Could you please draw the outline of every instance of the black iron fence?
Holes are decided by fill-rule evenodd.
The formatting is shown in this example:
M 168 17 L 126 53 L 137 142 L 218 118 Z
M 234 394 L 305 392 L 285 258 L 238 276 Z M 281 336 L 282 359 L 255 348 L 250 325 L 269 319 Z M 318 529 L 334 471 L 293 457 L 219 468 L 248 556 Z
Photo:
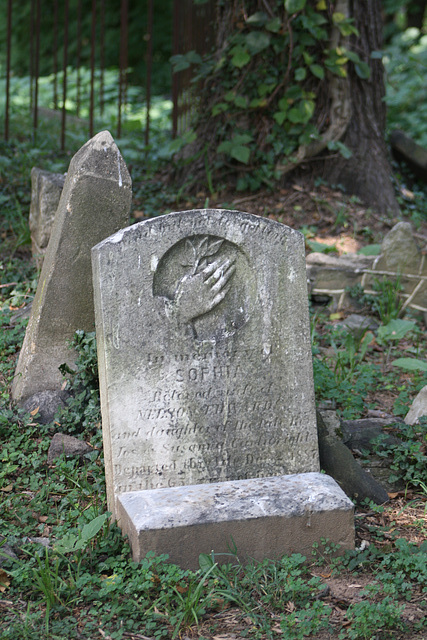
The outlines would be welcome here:
M 208 0 L 202 3 L 191 0 L 162 0 L 161 15 L 163 31 L 160 38 L 156 24 L 160 5 L 152 0 L 121 0 L 113 6 L 105 0 L 28 0 L 24 4 L 18 0 L 2 0 L 5 13 L 3 20 L 5 27 L 3 61 L 1 72 L 5 92 L 4 109 L 4 138 L 8 139 L 13 115 L 11 78 L 20 75 L 29 76 L 29 106 L 35 135 L 37 131 L 40 109 L 48 107 L 60 114 L 61 123 L 60 146 L 64 150 L 70 113 L 80 117 L 84 103 L 89 137 L 93 137 L 95 116 L 103 116 L 107 90 L 110 103 L 113 98 L 116 105 L 116 133 L 120 138 L 125 117 L 130 84 L 141 86 L 136 99 L 145 107 L 144 137 L 147 145 L 150 137 L 150 111 L 153 92 L 153 65 L 163 55 L 164 67 L 169 56 L 194 51 L 203 54 L 212 46 L 215 23 L 215 0 Z M 195 105 L 195 94 L 191 84 L 191 69 L 173 73 L 168 86 L 162 90 L 170 93 L 173 103 L 171 130 L 173 135 L 183 132 L 188 125 L 190 115 Z M 105 75 L 109 68 L 116 68 L 116 85 L 111 96 L 111 83 L 106 86 Z M 47 105 L 45 84 L 42 98 L 39 90 L 41 79 L 49 78 L 50 93 Z M 139 67 L 139 76 L 135 78 L 134 65 Z

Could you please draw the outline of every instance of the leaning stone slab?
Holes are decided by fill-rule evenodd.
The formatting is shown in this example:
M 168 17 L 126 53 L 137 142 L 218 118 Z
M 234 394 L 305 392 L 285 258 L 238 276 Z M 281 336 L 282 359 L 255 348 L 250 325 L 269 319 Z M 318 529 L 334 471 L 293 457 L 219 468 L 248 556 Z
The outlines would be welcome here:
M 308 306 L 303 235 L 284 225 L 239 211 L 199 210 L 168 214 L 124 229 L 93 248 L 94 285 L 108 509 L 116 514 L 118 496 L 130 492 L 319 471 L 319 463 L 308 313 Z
M 317 413 L 318 424 L 320 461 L 322 469 L 335 479 L 346 495 L 360 503 L 367 499 L 379 504 L 387 502 L 389 498 L 386 490 L 374 477 L 360 466 L 348 448 L 335 433 L 335 426 L 339 421 L 336 416 L 330 416 L 336 412 L 327 411 Z
M 78 328 L 89 332 L 94 329 L 93 293 L 91 270 L 90 251 L 95 244 L 127 224 L 131 198 L 131 180 L 122 157 L 110 134 L 106 131 L 97 134 L 78 151 L 71 162 L 56 215 L 29 322 L 16 370 L 12 391 L 13 398 L 20 404 L 35 393 L 45 390 L 61 390 L 62 378 L 58 368 L 62 363 L 74 365 L 74 357 L 68 346 L 68 342 Z
M 64 185 L 65 177 L 63 174 L 54 173 L 33 167 L 31 171 L 31 184 L 32 188 L 29 218 L 29 225 L 31 234 L 32 248 L 32 253 L 38 269 L 41 269 L 49 241 L 54 220 Z
M 158 554 L 167 553 L 171 561 L 189 569 L 197 569 L 199 553 L 228 553 L 235 545 L 238 557 L 243 561 L 252 558 L 259 560 L 266 558 L 276 559 L 286 554 L 299 553 L 311 555 L 312 544 L 323 538 L 340 546 L 339 553 L 354 548 L 354 531 L 353 504 L 330 477 L 317 472 L 294 475 L 235 481 L 125 493 L 119 496 L 117 517 L 123 532 L 130 538 L 134 561 L 140 561 L 149 550 Z M 223 557 L 223 561 L 230 561 L 230 555 Z

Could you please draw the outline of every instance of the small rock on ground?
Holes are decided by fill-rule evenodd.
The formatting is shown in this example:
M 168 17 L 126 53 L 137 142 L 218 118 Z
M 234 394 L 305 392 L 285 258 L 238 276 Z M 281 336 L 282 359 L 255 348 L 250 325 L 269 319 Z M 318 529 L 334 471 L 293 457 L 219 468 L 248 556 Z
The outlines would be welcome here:
M 85 442 L 74 437 L 60 433 L 56 433 L 53 437 L 48 452 L 48 464 L 52 464 L 56 458 L 63 454 L 67 456 L 82 456 L 86 453 L 92 451 L 92 448 Z

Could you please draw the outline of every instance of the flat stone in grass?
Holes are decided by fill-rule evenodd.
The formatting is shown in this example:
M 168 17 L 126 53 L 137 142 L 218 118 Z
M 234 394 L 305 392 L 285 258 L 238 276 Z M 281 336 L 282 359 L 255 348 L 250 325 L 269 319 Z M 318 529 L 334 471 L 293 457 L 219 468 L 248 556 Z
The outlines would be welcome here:
M 319 471 L 319 460 L 312 369 L 303 235 L 281 224 L 238 211 L 202 210 L 169 214 L 134 225 L 106 239 L 92 250 L 107 494 L 109 509 L 132 541 L 134 557 L 139 558 L 154 544 L 154 538 L 140 533 L 139 513 L 146 514 L 144 527 L 175 529 L 170 536 L 181 535 L 180 511 L 190 510 L 203 525 L 203 535 L 217 541 L 223 552 L 224 539 L 213 533 L 227 522 L 227 534 L 236 531 L 238 549 L 245 523 L 254 536 L 266 535 L 265 555 L 284 553 L 283 539 L 273 532 L 290 517 L 299 517 L 298 507 L 284 495 L 291 485 L 278 481 L 285 476 Z M 159 511 L 156 520 L 154 503 L 166 500 L 167 491 L 176 502 L 176 511 Z M 231 502 L 239 486 L 244 486 L 242 507 L 237 513 Z M 169 535 L 161 536 L 155 551 L 169 553 Z M 265 505 L 269 505 L 259 529 L 251 529 Z M 352 528 L 343 535 L 338 526 L 334 541 L 352 538 Z M 205 514 L 217 511 L 227 515 L 212 522 Z M 253 512 L 246 521 L 242 514 L 249 504 L 257 505 Z M 200 551 L 197 534 L 191 552 L 194 561 Z M 347 510 L 353 508 L 336 485 Z M 316 483 L 325 490 L 321 474 L 316 474 Z M 298 538 L 303 539 L 302 530 L 292 541 L 298 550 Z M 182 548 L 182 562 L 192 564 Z M 307 496 L 314 495 L 301 478 Z M 330 511 L 322 501 L 319 512 Z
M 123 159 L 109 132 L 103 131 L 87 142 L 75 155 L 71 161 L 53 226 L 28 326 L 16 369 L 12 391 L 13 399 L 20 404 L 38 392 L 47 390 L 60 391 L 63 380 L 58 368 L 63 362 L 73 366 L 75 357 L 68 344 L 77 329 L 92 331 L 94 326 L 93 294 L 90 251 L 93 246 L 128 223 L 131 198 L 131 180 Z

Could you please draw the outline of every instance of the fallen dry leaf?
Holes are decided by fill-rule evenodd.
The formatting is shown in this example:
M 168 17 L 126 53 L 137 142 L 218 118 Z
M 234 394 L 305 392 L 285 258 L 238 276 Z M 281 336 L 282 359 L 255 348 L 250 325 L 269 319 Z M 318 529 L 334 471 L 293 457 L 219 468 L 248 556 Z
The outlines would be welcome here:
M 13 486 L 14 485 L 10 484 L 6 486 L 1 489 L 2 492 L 11 492 L 13 490 Z
M 31 411 L 30 410 L 30 415 L 33 416 L 34 416 L 39 412 L 40 406 L 37 406 L 36 408 Z
M 175 587 L 179 594 L 180 593 L 186 593 L 188 590 L 188 586 L 182 587 L 183 586 L 178 586 L 176 587 Z
M 10 579 L 8 574 L 2 569 L 0 569 L 0 592 L 4 592 L 6 589 L 10 584 Z

